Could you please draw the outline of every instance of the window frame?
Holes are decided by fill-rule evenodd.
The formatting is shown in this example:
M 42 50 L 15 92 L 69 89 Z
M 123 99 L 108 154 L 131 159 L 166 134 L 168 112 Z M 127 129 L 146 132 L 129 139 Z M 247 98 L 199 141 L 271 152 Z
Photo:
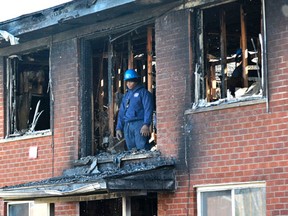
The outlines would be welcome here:
M 33 203 L 35 202 L 29 201 L 16 201 L 14 202 L 8 202 L 7 205 L 7 216 L 10 216 L 9 207 L 9 206 L 14 205 L 14 206 L 17 205 L 28 204 L 28 215 L 31 216 L 33 215 L 31 210 L 33 206 Z
M 9 211 L 9 206 L 13 205 L 28 204 L 29 204 L 28 207 L 28 216 L 35 216 L 39 215 L 40 212 L 41 214 L 41 216 L 49 216 L 55 215 L 54 212 L 54 204 L 52 203 L 45 203 L 39 202 L 41 203 L 37 203 L 34 201 L 12 201 L 6 203 L 7 216 L 10 216 Z M 43 214 L 44 212 L 44 215 Z
M 261 22 L 260 33 L 258 38 L 260 42 L 259 49 L 261 49 L 261 54 L 259 60 L 261 63 L 260 68 L 261 78 L 260 76 L 261 91 L 263 92 L 256 96 L 246 96 L 240 99 L 236 98 L 230 98 L 226 96 L 211 102 L 207 100 L 207 92 L 208 90 L 207 83 L 211 81 L 211 78 L 205 78 L 205 69 L 208 66 L 207 61 L 204 57 L 207 53 L 204 47 L 205 42 L 204 39 L 205 32 L 204 25 L 204 11 L 207 9 L 220 6 L 227 5 L 234 2 L 237 4 L 238 0 L 228 0 L 214 5 L 208 5 L 201 6 L 195 9 L 193 13 L 193 28 L 195 32 L 194 41 L 195 45 L 192 50 L 193 50 L 194 77 L 192 85 L 194 86 L 193 105 L 192 109 L 203 108 L 223 104 L 228 104 L 225 102 L 233 103 L 237 103 L 245 101 L 257 100 L 261 100 L 265 99 L 267 104 L 267 110 L 269 110 L 268 86 L 267 71 L 267 63 L 266 52 L 267 48 L 266 39 L 266 30 L 265 7 L 265 0 L 259 0 L 261 3 L 261 16 L 260 18 Z M 249 50 L 243 50 L 244 57 Z M 227 91 L 227 84 L 226 89 Z
M 260 181 L 258 182 L 250 182 L 221 184 L 200 185 L 195 185 L 194 188 L 196 188 L 197 198 L 197 216 L 203 216 L 202 211 L 202 204 L 203 206 L 202 200 L 202 196 L 201 196 L 203 192 L 212 192 L 225 191 L 230 190 L 231 192 L 231 196 L 232 204 L 231 202 L 232 210 L 232 216 L 235 216 L 235 190 L 240 189 L 260 188 L 264 188 L 265 189 L 265 193 L 264 195 L 265 199 L 263 200 L 265 203 L 265 207 L 266 205 L 266 182 L 264 181 Z M 266 213 L 266 208 L 264 210 Z
M 31 135 L 36 135 L 50 132 L 51 128 L 51 109 L 52 111 L 51 102 L 51 88 L 50 84 L 51 74 L 50 51 L 51 53 L 50 47 L 46 46 L 44 47 L 34 48 L 31 50 L 19 52 L 14 54 L 10 53 L 9 55 L 5 57 L 5 62 L 4 66 L 5 70 L 5 106 L 5 138 L 10 138 Z M 45 52 L 50 56 L 45 60 L 47 68 L 43 73 L 46 78 L 46 84 L 44 90 L 47 89 L 47 92 L 43 91 L 43 94 L 38 96 L 32 93 L 28 93 L 32 95 L 30 101 L 30 113 L 32 105 L 32 98 L 39 97 L 47 98 L 47 102 L 49 102 L 45 105 L 46 114 L 46 118 L 49 119 L 49 123 L 45 124 L 47 128 L 41 129 L 35 129 L 36 124 L 34 125 L 34 129 L 30 130 L 33 126 L 28 125 L 24 132 L 19 131 L 17 127 L 17 120 L 15 119 L 19 117 L 17 111 L 20 105 L 15 93 L 19 87 L 24 88 L 20 84 L 20 79 L 17 75 L 21 73 L 19 68 L 13 70 L 12 64 L 19 62 L 22 56 L 27 56 L 31 54 L 37 53 L 38 52 Z M 39 117 L 42 113 L 40 107 L 38 111 Z M 38 119 L 34 116 L 36 123 Z M 37 110 L 37 104 L 34 109 Z M 19 60 L 15 60 L 16 57 Z M 36 72 L 35 68 L 33 72 Z M 12 108 L 15 107 L 15 110 Z M 15 105 L 11 104 L 15 103 Z M 44 67 L 45 65 L 41 66 Z M 41 108 L 41 102 L 40 105 Z

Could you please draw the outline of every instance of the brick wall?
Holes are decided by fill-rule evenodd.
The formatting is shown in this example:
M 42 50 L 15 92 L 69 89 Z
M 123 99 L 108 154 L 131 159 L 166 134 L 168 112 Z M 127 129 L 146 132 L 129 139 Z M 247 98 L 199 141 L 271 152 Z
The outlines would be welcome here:
M 267 0 L 267 27 L 269 90 L 270 100 L 269 104 L 270 112 L 266 111 L 266 102 L 257 104 L 207 112 L 190 114 L 183 118 L 182 114 L 185 107 L 183 100 L 183 91 L 187 88 L 188 82 L 173 83 L 173 79 L 176 73 L 174 68 L 178 66 L 180 60 L 175 53 L 182 53 L 182 48 L 177 41 L 182 39 L 185 32 L 184 27 L 187 23 L 180 12 L 173 13 L 160 19 L 156 24 L 156 36 L 161 38 L 156 40 L 157 48 L 157 99 L 159 146 L 160 150 L 166 154 L 178 155 L 177 180 L 178 187 L 176 193 L 160 194 L 158 202 L 158 215 L 196 215 L 196 191 L 192 186 L 200 184 L 208 184 L 255 181 L 266 181 L 267 185 L 266 192 L 267 216 L 278 215 L 288 215 L 288 161 L 288 93 L 287 89 L 288 85 L 288 5 L 286 0 L 277 1 Z M 174 39 L 170 39 L 169 29 L 183 28 L 183 34 L 174 32 Z M 173 91 L 174 84 L 181 86 L 182 90 L 177 89 L 177 95 Z M 175 60 L 169 62 L 169 51 L 174 48 L 171 58 Z M 175 131 L 169 132 L 170 127 L 176 127 Z M 175 101 L 172 96 L 179 97 Z M 181 126 L 185 126 L 186 130 L 182 130 Z M 184 68 L 181 72 L 185 75 Z M 178 23 L 177 20 L 183 24 Z
M 189 52 L 188 24 L 188 12 L 184 11 L 170 13 L 157 20 L 155 24 L 157 65 L 157 73 L 156 84 L 157 88 L 156 92 L 157 106 L 157 141 L 159 149 L 166 155 L 171 155 L 176 156 L 179 152 L 181 147 L 184 111 L 190 101 L 190 92 L 185 89 L 189 87 L 189 55 L 187 55 Z
M 78 40 L 74 39 L 53 44 L 51 52 L 53 96 L 54 98 L 54 136 L 49 135 L 47 136 L 32 138 L 23 137 L 14 141 L 6 140 L 0 141 L 0 156 L 1 160 L 0 167 L 0 187 L 8 185 L 13 185 L 26 182 L 35 181 L 61 175 L 63 170 L 71 166 L 71 162 L 78 158 L 79 134 L 79 117 L 78 86 L 77 41 Z M 78 206 L 73 203 L 69 204 L 58 204 L 56 208 L 63 209 L 55 215 L 77 215 Z M 3 103 L 4 97 L 2 87 L 0 93 L 0 108 L 1 136 L 4 137 L 4 124 Z M 38 146 L 38 157 L 35 159 L 29 159 L 29 148 L 32 146 Z M 3 71 L 0 76 L 0 83 L 3 83 Z M 5 215 L 1 211 L 0 216 Z M 3 201 L 0 205 L 3 206 Z
M 184 153 L 186 148 L 185 143 L 185 136 L 183 136 L 185 129 L 185 119 L 184 112 L 191 104 L 191 97 L 190 86 L 191 81 L 189 76 L 190 72 L 189 45 L 189 29 L 188 25 L 190 17 L 188 11 L 176 11 L 168 14 L 157 20 L 155 24 L 156 42 L 157 70 L 156 84 L 157 88 L 156 94 L 157 106 L 157 146 L 161 153 L 167 156 L 173 156 L 178 159 L 176 164 L 179 170 L 185 169 Z M 186 215 L 187 200 L 189 192 L 187 192 L 187 175 L 181 175 L 179 171 L 177 184 L 178 184 L 177 193 L 167 194 L 159 194 L 158 199 L 158 215 Z
M 62 174 L 63 169 L 70 167 L 71 161 L 78 159 L 79 139 L 79 83 L 78 66 L 77 62 L 78 58 L 77 46 L 77 39 L 66 41 L 64 41 L 53 45 L 51 57 L 52 64 L 53 94 L 55 98 L 54 107 L 54 123 L 55 133 L 54 139 L 55 149 L 54 151 L 56 160 L 55 161 L 55 175 L 57 176 Z
M 78 216 L 80 215 L 79 210 L 79 202 L 71 202 L 67 203 L 56 203 L 55 206 L 55 216 Z

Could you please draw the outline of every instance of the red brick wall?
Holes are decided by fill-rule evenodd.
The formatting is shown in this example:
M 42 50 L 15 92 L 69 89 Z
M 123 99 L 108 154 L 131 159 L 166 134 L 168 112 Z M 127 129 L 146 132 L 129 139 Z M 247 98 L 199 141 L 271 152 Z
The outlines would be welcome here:
M 79 202 L 71 202 L 67 203 L 56 203 L 55 206 L 55 216 L 79 216 Z
M 79 138 L 79 128 L 78 75 L 77 39 L 54 43 L 51 52 L 53 96 L 54 98 L 54 136 L 46 136 L 28 139 L 19 139 L 14 141 L 4 140 L 0 141 L 0 156 L 1 160 L 0 167 L 0 187 L 27 182 L 34 181 L 61 175 L 63 170 L 71 166 L 71 162 L 78 158 Z M 74 203 L 65 205 L 59 204 L 59 209 L 64 209 L 68 206 L 69 210 L 64 214 L 64 210 L 60 211 L 57 215 L 77 215 L 78 207 Z M 5 136 L 3 131 L 4 125 L 3 88 L 1 88 L 0 95 L 0 126 L 2 129 L 0 133 L 1 137 Z M 29 159 L 29 148 L 32 146 L 38 146 L 38 157 L 35 159 Z M 3 71 L 0 74 L 0 83 L 3 83 Z M 5 213 L 0 212 L 1 216 Z M 0 206 L 4 203 L 2 202 Z
M 278 215 L 288 215 L 288 161 L 288 79 L 288 33 L 287 26 L 288 20 L 287 1 L 283 0 L 277 1 L 267 0 L 268 66 L 269 80 L 270 112 L 266 112 L 266 102 L 257 104 L 207 112 L 190 114 L 183 118 L 183 110 L 190 108 L 182 101 L 187 95 L 184 91 L 189 83 L 182 80 L 177 83 L 172 82 L 176 72 L 175 67 L 188 66 L 187 59 L 177 57 L 176 53 L 183 53 L 183 48 L 179 43 L 186 33 L 185 28 L 187 24 L 185 16 L 179 12 L 170 14 L 157 21 L 156 26 L 156 37 L 162 37 L 156 40 L 157 45 L 157 98 L 159 149 L 166 155 L 174 155 L 178 156 L 177 173 L 177 192 L 159 195 L 158 206 L 158 215 L 196 215 L 196 192 L 193 185 L 206 184 L 257 181 L 266 181 L 267 185 L 266 192 L 267 216 Z M 175 85 L 184 89 L 178 89 L 176 94 L 172 89 Z M 183 76 L 189 72 L 184 69 L 180 70 Z M 172 35 L 168 35 L 169 29 L 175 29 Z M 176 28 L 183 32 L 176 33 Z M 168 54 L 173 49 L 172 57 Z M 170 58 L 175 60 L 167 62 Z
M 157 20 L 155 24 L 157 65 L 156 72 L 157 70 L 156 83 L 157 89 L 156 91 L 157 105 L 156 109 L 157 113 L 157 142 L 162 152 L 167 155 L 176 156 L 178 153 L 182 137 L 182 132 L 184 124 L 184 112 L 190 101 L 190 92 L 185 88 L 189 83 L 189 55 L 186 55 L 189 53 L 188 24 L 189 17 L 187 12 L 175 12 Z
M 53 94 L 55 98 L 54 107 L 54 126 L 55 130 L 54 134 L 55 150 L 55 171 L 55 175 L 61 175 L 63 170 L 70 166 L 73 160 L 78 159 L 79 139 L 80 124 L 79 121 L 79 84 L 78 65 L 77 38 L 72 40 L 54 44 L 52 50 L 52 57 L 51 59 L 52 63 Z

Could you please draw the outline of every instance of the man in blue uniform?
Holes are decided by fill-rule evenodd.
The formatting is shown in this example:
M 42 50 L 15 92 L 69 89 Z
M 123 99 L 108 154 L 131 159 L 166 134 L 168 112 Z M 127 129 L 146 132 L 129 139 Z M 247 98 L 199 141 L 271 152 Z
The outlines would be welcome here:
M 135 147 L 137 150 L 144 149 L 149 149 L 150 126 L 152 121 L 153 103 L 152 94 L 147 90 L 140 83 L 140 76 L 132 69 L 128 69 L 124 75 L 124 80 L 127 86 L 127 91 L 122 100 L 120 107 L 116 129 L 116 137 L 120 140 L 123 136 L 123 131 L 128 151 Z

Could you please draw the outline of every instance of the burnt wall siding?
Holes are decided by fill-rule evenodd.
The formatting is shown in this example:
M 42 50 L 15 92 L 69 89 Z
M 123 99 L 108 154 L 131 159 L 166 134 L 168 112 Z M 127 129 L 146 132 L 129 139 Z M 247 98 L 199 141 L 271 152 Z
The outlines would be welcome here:
M 157 141 L 159 149 L 165 154 L 177 156 L 183 145 L 182 133 L 183 125 L 184 112 L 188 107 L 190 103 L 189 99 L 190 92 L 186 91 L 186 87 L 189 83 L 189 48 L 188 23 L 189 13 L 186 11 L 177 11 L 164 16 L 156 21 L 155 28 L 156 51 L 157 61 L 156 98 L 157 102 L 157 129 L 158 133 Z
M 77 38 L 53 44 L 51 53 L 53 89 L 53 94 L 55 99 L 54 104 L 54 135 L 55 169 L 55 176 L 61 175 L 63 170 L 69 167 L 72 161 L 78 158 L 79 136 L 79 93 L 78 56 L 77 51 L 78 47 Z

